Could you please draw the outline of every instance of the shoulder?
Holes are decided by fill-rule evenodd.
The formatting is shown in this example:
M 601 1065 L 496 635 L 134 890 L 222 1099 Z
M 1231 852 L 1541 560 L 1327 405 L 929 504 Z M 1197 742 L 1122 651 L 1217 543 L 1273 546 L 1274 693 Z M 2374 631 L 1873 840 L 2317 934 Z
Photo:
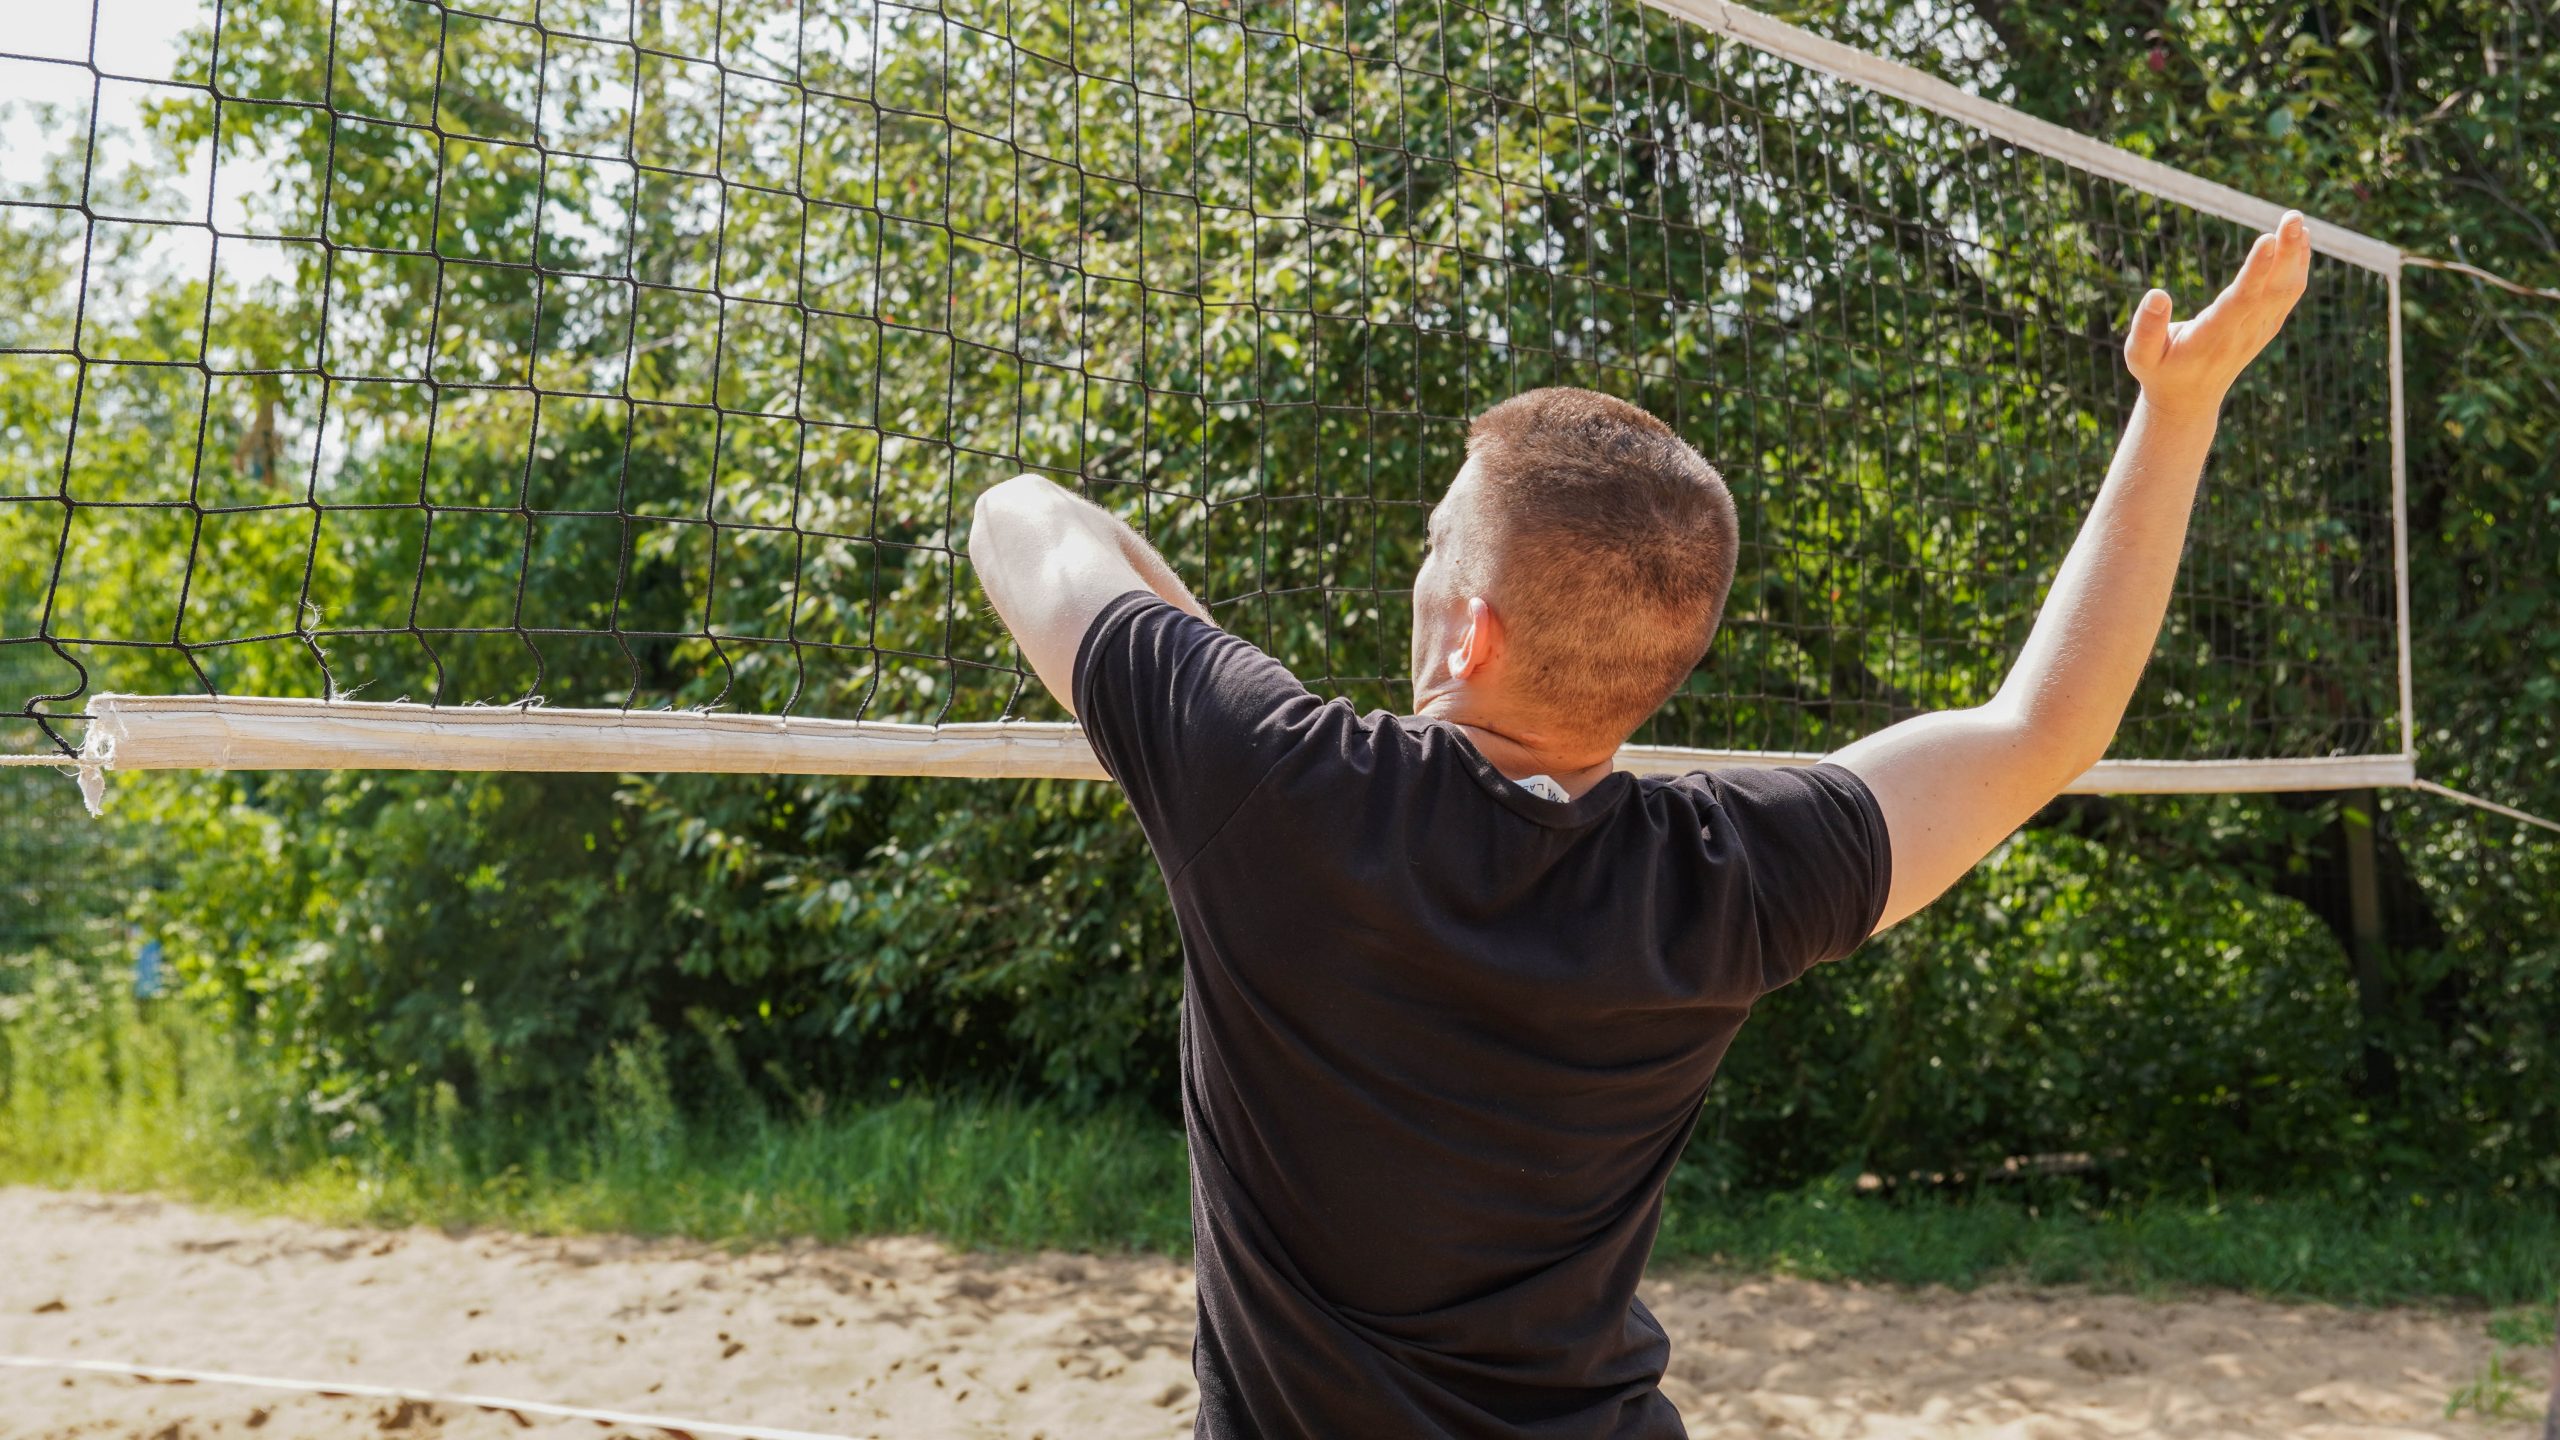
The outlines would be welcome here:
M 1752 806 L 1798 802 L 1823 798 L 1872 798 L 1863 780 L 1844 767 L 1825 761 L 1808 764 L 1736 764 L 1672 775 L 1639 777 L 1649 793 L 1681 796 L 1705 804 Z
M 1806 765 L 1737 765 L 1670 776 L 1639 777 L 1648 806 L 1695 811 L 1704 821 L 1724 820 L 1731 840 L 1743 844 L 1757 840 L 1784 843 L 1795 833 L 1808 829 L 1883 833 L 1882 814 L 1871 791 L 1856 774 L 1840 766 L 1825 762 Z
M 1102 663 L 1158 653 L 1166 642 L 1186 638 L 1195 642 L 1221 632 L 1147 590 L 1130 590 L 1106 602 L 1091 618 L 1078 640 L 1073 667 L 1075 695 L 1070 697 L 1075 709 L 1081 713 L 1087 674 Z
M 1716 953 L 1732 964 L 1738 986 L 1760 994 L 1788 983 L 1809 967 L 1852 952 L 1876 927 L 1890 878 L 1890 848 L 1880 808 L 1860 777 L 1834 764 L 1765 767 L 1737 766 L 1664 779 L 1647 787 L 1659 823 L 1675 812 L 1691 826 L 1694 863 L 1682 868 L 1696 894 L 1705 898 L 1700 926 Z
M 1073 679 L 1076 715 L 1109 774 L 1134 792 L 1140 780 L 1161 793 L 1151 798 L 1168 807 L 1209 802 L 1259 778 L 1280 760 L 1303 749 L 1333 708 L 1313 695 L 1286 667 L 1249 641 L 1149 592 L 1133 592 L 1113 598 L 1098 611 L 1078 646 Z
M 1129 591 L 1106 602 L 1090 621 L 1077 646 L 1073 666 L 1074 709 L 1091 724 L 1087 709 L 1109 710 L 1125 702 L 1165 709 L 1159 718 L 1171 726 L 1216 720 L 1222 711 L 1265 712 L 1275 708 L 1302 708 L 1315 700 L 1291 672 L 1254 643 L 1148 591 Z

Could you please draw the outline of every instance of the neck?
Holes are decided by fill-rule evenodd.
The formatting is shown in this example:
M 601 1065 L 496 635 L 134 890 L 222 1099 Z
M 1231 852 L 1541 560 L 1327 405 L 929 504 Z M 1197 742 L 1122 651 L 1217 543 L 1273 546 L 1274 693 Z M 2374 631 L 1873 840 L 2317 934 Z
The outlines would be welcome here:
M 1488 716 L 1462 693 L 1443 692 L 1425 697 L 1414 713 L 1421 717 L 1453 724 L 1465 731 L 1478 750 L 1504 777 L 1515 780 L 1544 774 L 1576 799 L 1603 780 L 1614 769 L 1614 747 L 1594 754 L 1589 748 L 1561 745 L 1534 730 Z

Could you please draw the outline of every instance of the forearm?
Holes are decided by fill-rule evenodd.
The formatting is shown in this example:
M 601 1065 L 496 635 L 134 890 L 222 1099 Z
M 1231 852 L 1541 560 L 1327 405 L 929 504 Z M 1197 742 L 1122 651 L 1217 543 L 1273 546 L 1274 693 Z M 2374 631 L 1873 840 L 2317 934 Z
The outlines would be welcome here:
M 2000 841 L 2103 755 L 2156 640 L 2173 582 L 2217 407 L 2183 408 L 2145 403 L 2137 404 L 2098 497 L 2060 568 L 2026 646 L 1994 700 L 1982 707 L 1921 715 L 1858 741 L 1830 757 L 1868 780 L 1887 821 L 1895 859 L 1881 926 L 1896 923 L 1935 898 Z
M 2095 503 L 2066 555 L 2024 648 L 1992 702 L 1976 708 L 1917 716 L 1864 738 L 1831 757 L 1866 781 L 1884 817 L 1894 863 L 1882 924 L 1891 924 L 1928 903 L 2105 753 L 2151 653 L 2173 588 L 2196 491 L 2226 390 L 2277 331 L 2304 289 L 2310 252 L 2307 229 L 2299 215 L 2287 214 L 2274 233 L 2258 238 L 2235 281 L 2190 322 L 2173 323 L 2170 296 L 2154 290 L 2138 305 L 2125 343 L 2125 361 L 2143 388 Z
M 2199 482 L 2218 421 L 2218 405 L 2195 401 L 2161 404 L 2147 396 L 2136 404 L 2096 501 L 2059 569 L 2027 641 L 1991 707 L 2018 723 L 2074 774 L 2097 761 L 2112 738 L 2156 643 L 2174 583 Z

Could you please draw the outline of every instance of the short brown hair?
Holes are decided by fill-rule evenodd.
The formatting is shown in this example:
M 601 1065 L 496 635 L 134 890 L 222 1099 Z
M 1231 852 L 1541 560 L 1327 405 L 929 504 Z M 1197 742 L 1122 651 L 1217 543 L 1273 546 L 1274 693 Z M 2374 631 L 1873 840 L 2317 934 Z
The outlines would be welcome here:
M 1506 621 L 1522 694 L 1558 730 L 1579 740 L 1615 745 L 1676 691 L 1702 658 L 1719 624 L 1734 573 L 1739 531 L 1732 499 L 1719 473 L 1663 421 L 1624 400 L 1578 388 L 1545 388 L 1524 392 L 1484 412 L 1472 425 L 1466 448 L 1476 471 L 1489 554 L 1461 557 L 1466 581 L 1481 590 Z

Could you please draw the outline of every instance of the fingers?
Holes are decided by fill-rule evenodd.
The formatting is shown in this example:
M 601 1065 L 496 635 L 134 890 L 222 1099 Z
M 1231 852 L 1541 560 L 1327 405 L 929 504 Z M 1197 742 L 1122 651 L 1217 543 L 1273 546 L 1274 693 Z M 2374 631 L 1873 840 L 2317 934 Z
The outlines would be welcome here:
M 2124 352 L 2128 367 L 2139 377 L 2164 360 L 2170 343 L 2172 304 L 2166 292 L 2156 288 L 2149 291 L 2137 307 L 2125 341 Z
M 2280 278 L 2289 296 L 2298 296 L 2306 287 L 2312 248 L 2306 219 L 2298 212 L 2289 210 L 2279 224 L 2280 259 L 2282 268 Z
M 2278 332 L 2306 289 L 2311 246 L 2307 221 L 2297 212 L 2287 211 L 2272 232 L 2257 237 L 2237 275 L 2212 301 L 2182 324 L 2173 323 L 2170 298 L 2157 288 L 2147 293 L 2137 307 L 2123 344 L 2127 365 L 2152 399 L 2204 399 L 2216 404 L 2232 382 Z
M 2249 295 L 2288 300 L 2306 284 L 2311 249 L 2306 221 L 2299 211 L 2286 211 L 2274 232 L 2258 236 L 2232 288 Z
M 2299 212 L 2287 211 L 2273 232 L 2261 234 L 2254 242 L 2240 270 L 2229 283 L 2193 320 L 2197 328 L 2216 335 L 2235 334 L 2229 328 L 2236 322 L 2243 331 L 2280 325 L 2306 289 L 2311 247 L 2307 224 Z M 2251 354 L 2274 330 L 2270 328 L 2251 342 Z
M 2280 220 L 2277 235 L 2283 255 L 2289 265 L 2299 267 L 2307 265 L 2311 247 L 2307 221 L 2301 212 L 2288 210 Z

